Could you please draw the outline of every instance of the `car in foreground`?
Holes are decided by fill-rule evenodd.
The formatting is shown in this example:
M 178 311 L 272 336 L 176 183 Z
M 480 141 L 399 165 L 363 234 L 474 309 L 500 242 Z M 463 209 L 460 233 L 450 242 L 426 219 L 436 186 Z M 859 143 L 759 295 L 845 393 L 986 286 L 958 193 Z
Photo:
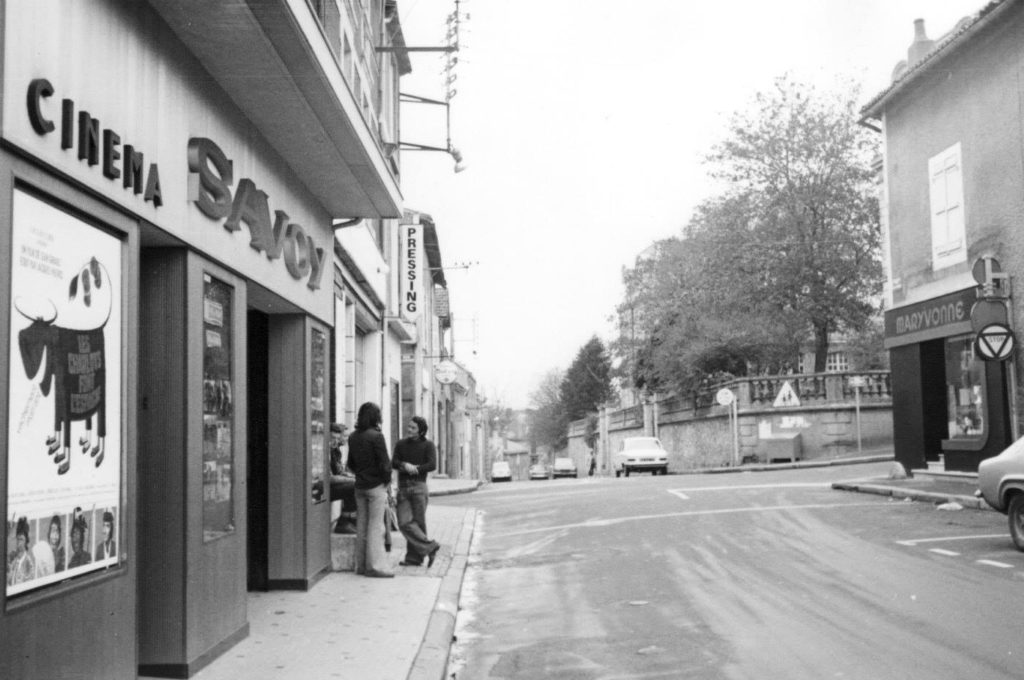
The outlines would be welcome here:
M 534 464 L 529 469 L 529 480 L 544 480 L 549 479 L 550 475 L 546 466 L 542 464 Z
M 654 476 L 660 472 L 664 476 L 668 471 L 668 454 L 658 439 L 654 437 L 630 437 L 624 439 L 620 451 L 614 454 L 612 463 L 616 478 L 623 474 L 628 477 L 631 472 L 650 471 Z
M 552 477 L 578 477 L 578 470 L 576 464 L 572 458 L 565 457 L 561 457 L 555 459 L 552 469 Z
M 994 509 L 1007 515 L 1010 537 L 1018 550 L 1024 551 L 1024 439 L 1019 439 L 1001 453 L 980 463 L 978 473 L 978 494 Z
M 496 461 L 492 464 L 491 477 L 491 482 L 506 481 L 510 482 L 512 479 L 512 472 L 509 463 L 505 461 Z

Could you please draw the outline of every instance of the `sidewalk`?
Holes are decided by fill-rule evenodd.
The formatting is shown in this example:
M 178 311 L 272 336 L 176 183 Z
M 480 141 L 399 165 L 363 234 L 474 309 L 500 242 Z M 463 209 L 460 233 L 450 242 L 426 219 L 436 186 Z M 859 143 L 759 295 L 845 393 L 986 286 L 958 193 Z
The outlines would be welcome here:
M 405 541 L 398 532 L 390 556 L 397 576 L 393 579 L 370 579 L 350 572 L 329 572 L 309 592 L 293 591 L 251 592 L 248 598 L 249 636 L 193 676 L 194 680 L 312 680 L 337 678 L 348 680 L 441 680 L 445 674 L 463 577 L 476 520 L 476 510 L 434 505 L 428 509 L 428 526 L 431 536 L 443 544 L 433 568 L 397 566 L 405 551 Z M 430 479 L 431 497 L 474 491 L 481 485 L 475 480 Z
M 894 498 L 934 503 L 955 502 L 966 508 L 993 510 L 983 499 L 973 495 L 978 488 L 977 474 L 967 473 L 913 471 L 913 477 L 902 479 L 893 479 L 882 477 L 832 484 L 834 489 L 890 496 Z

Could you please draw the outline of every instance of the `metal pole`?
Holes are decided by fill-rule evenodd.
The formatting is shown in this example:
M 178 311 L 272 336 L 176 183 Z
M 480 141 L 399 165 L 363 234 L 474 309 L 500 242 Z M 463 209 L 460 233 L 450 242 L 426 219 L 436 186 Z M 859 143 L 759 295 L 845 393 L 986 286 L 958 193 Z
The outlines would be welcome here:
M 861 417 L 860 412 L 860 386 L 855 386 L 856 427 L 858 455 L 862 455 Z
M 734 443 L 733 460 L 734 466 L 739 466 L 739 443 L 738 420 L 738 399 L 734 398 L 731 405 L 732 406 L 731 413 L 733 424 L 733 437 Z

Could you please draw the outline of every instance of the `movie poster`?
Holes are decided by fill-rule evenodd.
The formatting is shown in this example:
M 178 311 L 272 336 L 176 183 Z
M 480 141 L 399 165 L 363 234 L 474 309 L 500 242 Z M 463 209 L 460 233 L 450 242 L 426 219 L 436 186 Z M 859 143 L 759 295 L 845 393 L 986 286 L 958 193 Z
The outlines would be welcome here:
M 119 565 L 120 530 L 122 526 L 120 491 L 122 456 L 121 425 L 122 285 L 121 240 L 23 191 L 15 190 L 13 198 L 11 304 L 8 432 L 8 515 L 6 519 L 6 594 L 11 596 L 79 575 Z

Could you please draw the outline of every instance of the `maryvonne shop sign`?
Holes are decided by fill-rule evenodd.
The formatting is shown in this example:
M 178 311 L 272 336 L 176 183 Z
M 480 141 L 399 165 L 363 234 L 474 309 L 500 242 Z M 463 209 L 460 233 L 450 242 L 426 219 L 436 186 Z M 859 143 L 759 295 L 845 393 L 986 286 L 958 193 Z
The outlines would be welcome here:
M 976 288 L 970 288 L 919 303 L 885 312 L 885 346 L 888 348 L 970 332 L 971 328 L 970 312 L 977 299 Z

